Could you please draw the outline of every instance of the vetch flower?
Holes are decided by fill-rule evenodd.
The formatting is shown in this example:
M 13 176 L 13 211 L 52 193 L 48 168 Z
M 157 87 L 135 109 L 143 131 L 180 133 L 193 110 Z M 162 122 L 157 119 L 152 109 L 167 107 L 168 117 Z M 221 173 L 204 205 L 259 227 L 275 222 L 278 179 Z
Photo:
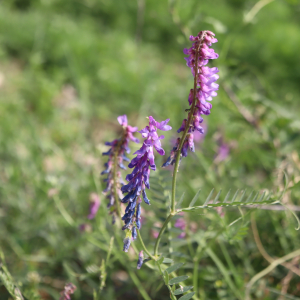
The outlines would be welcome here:
M 171 126 L 167 125 L 169 119 L 158 123 L 151 115 L 149 118 L 149 126 L 147 126 L 139 132 L 145 139 L 141 148 L 135 152 L 136 156 L 130 163 L 128 167 L 133 169 L 132 173 L 126 176 L 127 184 L 122 186 L 121 191 L 128 194 L 120 201 L 123 203 L 128 203 L 123 218 L 125 224 L 122 229 L 130 231 L 134 240 L 137 234 L 136 230 L 141 228 L 141 206 L 142 198 L 147 205 L 150 205 L 150 201 L 147 196 L 145 189 L 150 189 L 149 177 L 150 173 L 150 169 L 156 170 L 156 167 L 154 159 L 154 149 L 161 155 L 165 154 L 160 141 L 164 136 L 158 136 L 157 129 L 164 131 L 172 130 Z M 125 246 L 129 242 L 124 240 L 124 248 L 127 249 Z
M 222 161 L 227 160 L 225 159 L 229 156 L 230 148 L 228 144 L 227 144 L 222 140 L 221 139 L 221 143 L 219 147 L 217 157 L 216 155 L 215 161 L 216 163 L 220 163 Z
M 60 293 L 61 295 L 60 300 L 71 300 L 71 296 L 70 295 L 74 293 L 76 290 L 77 289 L 75 285 L 71 283 L 69 283 L 65 285 L 64 289 L 65 290 Z
M 143 250 L 141 251 L 140 251 L 138 260 L 137 265 L 137 269 L 140 269 L 142 266 L 144 258 Z
M 106 155 L 109 157 L 107 162 L 103 165 L 107 168 L 100 174 L 102 175 L 107 174 L 107 178 L 103 180 L 107 183 L 105 190 L 103 192 L 108 200 L 109 201 L 107 206 L 109 209 L 113 219 L 113 224 L 115 221 L 115 216 L 117 211 L 116 202 L 123 198 L 123 195 L 121 191 L 120 187 L 123 183 L 121 175 L 120 169 L 126 169 L 123 163 L 124 160 L 128 162 L 131 160 L 125 154 L 131 152 L 128 145 L 130 141 L 134 142 L 139 143 L 139 139 L 135 138 L 132 134 L 137 131 L 137 127 L 132 127 L 128 125 L 127 118 L 126 114 L 118 117 L 118 122 L 123 128 L 123 134 L 120 139 L 116 139 L 111 142 L 106 142 L 105 145 L 112 147 L 106 152 L 102 153 L 102 155 Z
M 92 219 L 96 217 L 95 216 L 98 210 L 100 205 L 100 201 L 99 196 L 95 193 L 91 193 L 90 196 L 90 212 L 88 216 L 88 219 Z
M 209 59 L 215 59 L 219 57 L 210 46 L 218 41 L 214 37 L 215 34 L 210 31 L 200 31 L 196 37 L 190 35 L 190 40 L 194 42 L 191 48 L 183 50 L 184 54 L 189 55 L 186 59 L 187 66 L 191 68 L 191 71 L 194 77 L 194 88 L 189 91 L 188 102 L 191 107 L 188 114 L 188 118 L 184 119 L 177 133 L 183 132 L 184 141 L 177 141 L 175 146 L 171 152 L 171 154 L 167 161 L 163 166 L 164 167 L 175 163 L 176 155 L 180 147 L 180 157 L 186 157 L 188 153 L 188 149 L 193 152 L 195 151 L 194 142 L 194 132 L 197 131 L 204 135 L 204 128 L 200 125 L 203 121 L 202 115 L 209 115 L 212 107 L 210 102 L 215 95 L 216 97 L 219 85 L 214 82 L 220 77 L 216 74 L 220 71 L 215 67 L 211 68 L 206 66 Z

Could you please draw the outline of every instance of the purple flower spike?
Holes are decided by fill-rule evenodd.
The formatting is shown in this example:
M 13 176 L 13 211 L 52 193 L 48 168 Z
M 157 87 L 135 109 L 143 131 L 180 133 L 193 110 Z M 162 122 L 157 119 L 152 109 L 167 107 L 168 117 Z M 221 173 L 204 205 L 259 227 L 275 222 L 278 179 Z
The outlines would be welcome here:
M 128 157 L 124 154 L 130 152 L 128 145 L 130 141 L 134 142 L 139 143 L 139 140 L 133 136 L 133 133 L 137 131 L 137 127 L 132 127 L 128 125 L 127 116 L 123 115 L 117 118 L 119 123 L 123 128 L 123 135 L 120 139 L 116 139 L 111 142 L 105 142 L 106 145 L 111 147 L 107 152 L 101 153 L 108 156 L 108 162 L 104 164 L 106 169 L 100 175 L 107 174 L 107 178 L 103 180 L 108 184 L 103 192 L 108 200 L 107 208 L 109 208 L 113 223 L 113 225 L 115 221 L 116 209 L 116 202 L 123 198 L 123 195 L 120 188 L 123 183 L 119 169 L 126 169 L 122 161 L 130 161 Z M 114 188 L 115 187 L 117 191 L 118 199 L 115 199 Z M 115 165 L 118 167 L 115 171 L 116 178 L 114 180 L 114 171 L 113 169 Z M 114 163 L 116 158 L 116 164 Z
M 140 251 L 138 260 L 137 265 L 137 269 L 140 269 L 142 267 L 143 263 L 144 255 L 143 256 L 143 251 Z
M 95 214 L 96 215 L 100 205 L 100 200 L 98 194 L 94 193 L 91 193 L 90 196 L 90 212 L 88 216 L 88 219 L 92 219 L 95 218 Z
M 124 203 L 128 203 L 124 216 L 122 218 L 125 224 L 122 229 L 128 229 L 132 234 L 132 238 L 135 239 L 137 234 L 136 229 L 140 229 L 141 225 L 141 207 L 142 197 L 146 204 L 150 205 L 150 201 L 147 196 L 145 189 L 150 189 L 149 179 L 150 169 L 156 170 L 156 167 L 154 159 L 154 149 L 161 155 L 165 155 L 165 152 L 161 145 L 160 140 L 164 138 L 164 136 L 158 136 L 157 129 L 164 131 L 171 130 L 171 126 L 167 125 L 169 119 L 158 123 L 151 115 L 149 118 L 149 126 L 147 126 L 143 129 L 139 131 L 145 139 L 141 148 L 135 152 L 136 156 L 130 163 L 128 167 L 133 169 L 132 173 L 127 175 L 126 178 L 128 184 L 122 186 L 121 191 L 128 194 L 120 201 Z
M 183 50 L 184 54 L 189 55 L 185 60 L 188 67 L 191 68 L 192 75 L 195 77 L 194 88 L 189 91 L 188 102 L 191 107 L 189 110 L 188 118 L 183 120 L 181 127 L 176 131 L 179 133 L 183 131 L 184 133 L 185 139 L 182 143 L 180 156 L 186 157 L 188 153 L 188 147 L 193 153 L 194 151 L 193 137 L 195 130 L 204 135 L 204 130 L 200 125 L 203 121 L 202 115 L 209 115 L 212 107 L 211 103 L 207 102 L 217 95 L 217 91 L 220 86 L 214 82 L 220 77 L 216 74 L 220 71 L 215 67 L 211 68 L 206 66 L 209 60 L 218 58 L 219 55 L 210 47 L 212 43 L 216 43 L 217 39 L 214 38 L 215 34 L 210 31 L 200 31 L 197 36 L 190 36 L 190 40 L 194 42 L 191 48 Z M 170 164 L 174 164 L 178 150 L 178 143 L 173 149 L 170 156 L 167 161 L 163 166 L 166 166 Z

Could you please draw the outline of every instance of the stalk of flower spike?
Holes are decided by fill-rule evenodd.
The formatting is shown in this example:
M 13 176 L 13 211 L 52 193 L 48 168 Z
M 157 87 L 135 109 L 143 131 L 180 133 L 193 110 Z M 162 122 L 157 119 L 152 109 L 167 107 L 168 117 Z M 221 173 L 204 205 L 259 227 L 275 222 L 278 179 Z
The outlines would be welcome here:
M 153 152 L 155 148 L 160 155 L 164 155 L 166 153 L 161 146 L 160 140 L 164 138 L 164 135 L 158 136 L 157 129 L 164 131 L 172 130 L 171 126 L 167 125 L 169 119 L 158 123 L 151 115 L 149 118 L 149 126 L 147 126 L 139 132 L 145 139 L 141 148 L 135 152 L 136 156 L 130 163 L 128 167 L 133 169 L 132 173 L 127 175 L 126 178 L 128 184 L 122 186 L 121 191 L 128 194 L 120 201 L 123 203 L 128 203 L 123 218 L 125 224 L 122 229 L 126 231 L 126 237 L 124 241 L 124 251 L 127 252 L 130 244 L 130 234 L 133 240 L 137 238 L 137 230 L 141 228 L 141 206 L 142 198 L 147 205 L 151 205 L 146 193 L 145 188 L 150 189 L 149 179 L 150 169 L 156 170 L 156 166 L 154 160 L 154 156 Z
M 107 168 L 100 175 L 107 174 L 107 178 L 103 180 L 107 183 L 106 189 L 102 192 L 106 195 L 106 197 L 109 201 L 107 206 L 109 209 L 112 216 L 113 224 L 115 221 L 116 212 L 120 217 L 121 215 L 119 200 L 123 198 L 123 195 L 121 191 L 121 186 L 123 182 L 121 175 L 120 169 L 126 169 L 122 161 L 131 161 L 125 154 L 130 152 L 129 146 L 129 140 L 138 143 L 140 141 L 131 134 L 137 131 L 137 127 L 133 127 L 129 126 L 127 120 L 127 116 L 123 115 L 118 117 L 118 122 L 123 128 L 123 134 L 120 139 L 116 139 L 111 142 L 106 142 L 105 145 L 112 147 L 106 152 L 102 153 L 102 155 L 106 155 L 109 157 L 107 162 L 103 165 Z
M 190 40 L 194 42 L 191 48 L 187 49 L 184 49 L 184 54 L 190 55 L 186 58 L 187 66 L 191 68 L 192 73 L 194 77 L 194 88 L 190 90 L 188 101 L 191 108 L 189 109 L 188 118 L 183 120 L 181 127 L 176 131 L 179 133 L 183 131 L 183 134 L 181 138 L 176 144 L 172 151 L 170 156 L 163 166 L 164 167 L 175 163 L 178 152 L 180 157 L 186 157 L 188 153 L 188 149 L 193 152 L 195 151 L 194 144 L 194 131 L 196 130 L 203 134 L 204 130 L 200 125 L 203 121 L 202 115 L 209 115 L 212 105 L 206 101 L 211 101 L 213 97 L 217 95 L 216 90 L 218 90 L 218 86 L 215 82 L 219 77 L 216 73 L 220 71 L 216 68 L 210 68 L 205 66 L 208 62 L 209 59 L 215 59 L 219 57 L 210 46 L 218 40 L 214 38 L 214 34 L 210 31 L 201 31 L 196 37 L 190 36 Z

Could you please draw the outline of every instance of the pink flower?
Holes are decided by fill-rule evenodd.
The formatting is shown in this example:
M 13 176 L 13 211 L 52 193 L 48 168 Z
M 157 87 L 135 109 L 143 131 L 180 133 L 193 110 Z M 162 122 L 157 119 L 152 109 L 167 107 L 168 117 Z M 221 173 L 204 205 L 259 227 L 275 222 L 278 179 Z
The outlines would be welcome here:
M 101 202 L 100 201 L 99 196 L 95 193 L 91 193 L 90 196 L 90 212 L 88 216 L 88 219 L 92 219 L 96 217 L 94 216 L 96 215 L 99 208 Z

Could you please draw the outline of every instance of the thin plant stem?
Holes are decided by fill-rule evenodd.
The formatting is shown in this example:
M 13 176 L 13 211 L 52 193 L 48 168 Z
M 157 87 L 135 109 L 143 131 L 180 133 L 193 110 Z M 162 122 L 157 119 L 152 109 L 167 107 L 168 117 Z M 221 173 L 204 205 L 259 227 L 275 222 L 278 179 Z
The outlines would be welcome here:
M 162 272 L 161 266 L 158 261 L 157 263 L 156 261 L 156 263 L 161 274 L 161 276 L 162 276 L 166 286 L 168 287 L 170 293 L 171 299 L 174 299 L 175 296 L 174 295 L 172 289 L 169 284 L 166 284 L 164 277 L 163 270 Z
M 66 210 L 62 203 L 60 199 L 57 195 L 54 195 L 53 198 L 57 207 L 61 214 L 70 226 L 74 226 L 74 222 L 75 223 L 73 219 Z
M 117 191 L 118 184 L 117 181 L 117 174 L 118 158 L 119 150 L 122 143 L 123 138 L 121 141 L 119 141 L 117 148 L 114 153 L 113 170 L 113 178 L 114 182 L 113 187 L 113 191 L 116 205 L 117 211 L 118 216 L 121 218 L 121 208 L 120 206 L 119 199 Z
M 155 258 L 149 251 L 146 247 L 143 241 L 139 230 L 137 230 L 138 238 L 142 246 L 142 247 L 145 252 L 151 259 L 156 260 Z
M 144 299 L 145 300 L 151 300 L 151 299 L 146 291 L 140 281 L 136 275 L 132 270 L 130 266 L 128 266 L 128 262 L 125 262 L 123 258 L 124 254 L 119 252 L 120 251 L 116 251 L 115 254 L 119 259 L 123 266 L 127 269 L 128 273 L 136 287 L 137 288 Z M 119 246 L 123 245 L 119 235 L 117 233 L 116 235 L 116 239 Z
M 173 213 L 171 212 L 165 221 L 161 229 L 160 230 L 158 237 L 157 237 L 154 249 L 154 257 L 157 257 L 158 253 L 158 249 L 159 245 L 162 235 L 164 232 L 168 224 L 171 219 L 176 213 L 177 212 Z
M 260 272 L 255 275 L 249 282 L 246 287 L 246 295 L 245 299 L 248 300 L 252 299 L 251 298 L 250 293 L 251 289 L 255 282 L 272 271 L 273 269 L 282 264 L 288 260 L 292 259 L 295 257 L 300 256 L 300 251 L 299 249 L 297 250 L 292 252 L 282 257 L 275 260 L 266 268 Z

